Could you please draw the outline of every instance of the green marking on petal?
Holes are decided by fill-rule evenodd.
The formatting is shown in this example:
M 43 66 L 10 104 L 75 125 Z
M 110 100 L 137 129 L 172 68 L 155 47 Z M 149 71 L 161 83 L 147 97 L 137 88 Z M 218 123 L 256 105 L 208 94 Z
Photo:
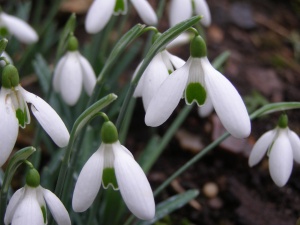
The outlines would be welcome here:
M 47 211 L 45 207 L 46 206 L 41 206 L 41 209 L 44 221 L 44 224 L 47 224 Z
M 105 168 L 103 171 L 102 182 L 103 182 L 103 186 L 106 190 L 110 185 L 114 190 L 116 190 L 120 189 L 118 188 L 118 184 L 116 178 L 114 168 Z
M 121 14 L 126 14 L 127 12 L 127 3 L 126 1 L 128 0 L 116 0 L 116 4 L 114 10 L 114 14 L 118 15 Z
M 173 71 L 172 70 L 168 70 L 169 76 Z
M 25 127 L 26 123 L 27 121 L 28 123 L 28 119 L 26 110 L 24 110 L 24 111 L 19 108 L 16 110 L 16 116 L 19 122 L 19 125 L 23 128 Z
M 206 91 L 204 87 L 199 83 L 189 83 L 185 91 L 185 96 L 186 102 L 187 104 L 191 104 L 195 101 L 198 105 L 199 106 L 203 105 L 205 103 L 206 97 Z

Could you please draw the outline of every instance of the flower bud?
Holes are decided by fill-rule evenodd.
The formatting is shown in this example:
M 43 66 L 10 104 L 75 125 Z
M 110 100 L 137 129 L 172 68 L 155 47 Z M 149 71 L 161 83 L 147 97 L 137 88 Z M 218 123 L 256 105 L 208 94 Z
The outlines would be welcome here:
M 2 86 L 6 88 L 10 88 L 15 87 L 19 85 L 19 76 L 18 71 L 14 65 L 8 64 L 3 68 L 2 75 Z
M 200 35 L 196 35 L 192 40 L 190 44 L 190 53 L 193 58 L 199 58 L 206 57 L 207 55 L 207 51 L 206 44 L 202 37 Z
M 68 50 L 71 51 L 77 51 L 78 49 L 78 41 L 76 37 L 72 35 L 72 37 L 71 35 L 68 41 Z
M 30 168 L 26 176 L 26 184 L 31 187 L 35 188 L 39 186 L 40 184 L 40 176 L 37 170 L 33 168 Z
M 103 143 L 107 144 L 111 144 L 117 142 L 118 140 L 118 133 L 117 129 L 114 124 L 110 121 L 105 121 L 101 129 L 101 138 L 103 142 Z
M 281 128 L 286 128 L 288 125 L 288 118 L 286 114 L 281 114 L 281 115 L 278 121 L 278 126 Z

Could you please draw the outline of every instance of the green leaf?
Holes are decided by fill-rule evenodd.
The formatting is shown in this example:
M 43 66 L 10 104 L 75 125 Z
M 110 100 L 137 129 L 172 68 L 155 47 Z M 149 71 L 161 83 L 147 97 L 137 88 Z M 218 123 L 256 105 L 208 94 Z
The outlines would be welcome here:
M 42 55 L 41 54 L 37 54 L 35 57 L 35 59 L 33 62 L 34 69 L 36 74 L 38 77 L 40 85 L 45 96 L 47 94 L 51 84 L 52 83 L 51 78 L 51 71 L 46 61 Z
M 224 52 L 219 55 L 219 56 L 215 58 L 212 64 L 215 67 L 213 68 L 219 69 L 228 59 L 230 55 L 230 51 L 224 51 Z
M 155 216 L 152 220 L 142 221 L 137 222 L 135 225 L 148 225 L 152 224 L 173 212 L 174 211 L 181 208 L 193 199 L 197 197 L 199 195 L 199 191 L 197 190 L 189 190 L 184 193 L 173 196 L 170 198 L 160 203 L 156 206 L 156 211 Z

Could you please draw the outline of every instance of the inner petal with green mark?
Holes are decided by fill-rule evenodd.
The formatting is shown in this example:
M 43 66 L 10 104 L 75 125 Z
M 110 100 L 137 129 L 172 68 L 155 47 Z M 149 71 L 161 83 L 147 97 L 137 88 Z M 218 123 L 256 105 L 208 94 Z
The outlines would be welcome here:
M 44 224 L 47 224 L 47 211 L 45 207 L 46 206 L 41 206 L 42 215 L 43 215 Z
M 118 184 L 116 178 L 114 168 L 105 168 L 103 171 L 102 182 L 103 182 L 103 186 L 106 190 L 110 185 L 114 190 L 116 190 L 120 189 L 118 188 Z
M 22 126 L 20 127 L 25 128 L 26 124 L 28 123 L 28 119 L 27 110 L 25 109 L 21 110 L 23 109 L 18 108 L 16 111 L 16 116 L 18 120 L 19 124 L 19 126 Z
M 122 14 L 123 15 L 127 13 L 127 0 L 116 0 L 116 2 L 114 10 L 114 15 L 118 15 Z M 109 0 L 111 1 L 113 0 Z
M 200 83 L 196 82 L 198 83 L 189 83 L 187 87 L 186 86 L 185 95 L 185 99 L 187 104 L 191 104 L 194 102 L 196 102 L 198 106 L 200 106 L 204 104 L 206 99 L 206 91 L 204 87 Z

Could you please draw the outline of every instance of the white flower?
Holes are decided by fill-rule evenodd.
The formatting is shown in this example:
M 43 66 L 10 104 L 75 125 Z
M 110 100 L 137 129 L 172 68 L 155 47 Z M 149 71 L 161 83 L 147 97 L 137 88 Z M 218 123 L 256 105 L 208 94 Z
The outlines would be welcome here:
M 300 163 L 300 140 L 296 133 L 292 131 L 287 127 L 283 128 L 277 127 L 276 128 L 263 134 L 257 141 L 254 146 L 250 155 L 248 163 L 250 167 L 254 166 L 260 162 L 264 155 L 268 152 L 269 160 L 269 169 L 271 177 L 277 186 L 281 187 L 286 184 L 291 174 L 293 165 L 293 158 L 296 162 Z
M 102 143 L 99 148 L 89 159 L 84 166 L 78 178 L 74 191 L 72 203 L 74 211 L 78 212 L 82 212 L 88 209 L 93 202 L 99 190 L 102 182 L 104 188 L 108 188 L 110 186 L 115 189 L 120 189 L 121 194 L 129 210 L 136 216 L 141 219 L 148 220 L 153 218 L 155 213 L 155 206 L 153 194 L 149 183 L 143 171 L 139 165 L 134 159 L 130 151 L 121 145 L 119 141 L 109 144 Z
M 172 0 L 170 5 L 169 16 L 170 25 L 173 26 L 180 22 L 181 22 L 192 17 L 193 13 L 193 11 L 198 15 L 202 15 L 204 17 L 201 19 L 201 23 L 205 26 L 208 27 L 211 23 L 211 16 L 209 8 L 205 0 Z M 195 8 L 193 9 L 193 3 Z
M 146 111 L 152 97 L 156 92 L 159 87 L 162 83 L 174 70 L 179 68 L 184 65 L 185 61 L 176 56 L 170 54 L 167 50 L 163 50 L 154 57 L 147 67 L 139 81 L 134 93 L 133 97 L 142 97 L 144 108 Z M 133 77 L 134 79 L 136 72 L 140 69 L 141 63 L 137 68 Z
M 14 16 L 9 15 L 3 12 L 0 12 L 0 28 L 5 27 L 9 32 L 11 34 L 14 36 L 21 42 L 28 44 L 34 43 L 38 41 L 38 36 L 35 30 L 29 25 L 24 21 Z
M 5 57 L 7 61 L 11 64 L 13 64 L 13 62 L 10 56 L 4 51 L 1 56 L 1 57 Z M 7 64 L 2 60 L 0 62 L 0 66 L 3 67 Z
M 72 106 L 75 105 L 79 98 L 82 90 L 82 85 L 89 96 L 91 95 L 93 90 L 96 83 L 96 76 L 89 62 L 77 51 L 68 51 L 59 61 L 55 69 L 54 74 L 53 83 L 53 87 L 55 91 L 61 94 L 63 99 L 67 104 Z
M 184 65 L 169 76 L 161 85 L 152 98 L 146 111 L 145 122 L 148 126 L 159 126 L 167 120 L 178 104 L 183 95 L 187 104 L 191 104 L 195 101 L 199 107 L 207 103 L 205 101 L 211 101 L 223 125 L 234 137 L 241 138 L 247 137 L 250 133 L 251 129 L 250 120 L 245 106 L 241 97 L 231 83 L 219 72 L 211 65 L 206 56 L 206 48 L 205 43 L 200 36 L 196 36 L 191 43 L 191 53 L 192 55 Z
M 54 218 L 58 225 L 72 225 L 67 211 L 64 206 L 58 198 L 50 191 L 40 186 L 36 187 L 36 188 L 25 185 L 26 186 L 16 191 L 10 200 L 5 215 L 4 221 L 6 225 L 12 224 L 13 225 L 47 225 L 47 214 L 46 203 L 49 208 Z
M 107 1 L 99 0 L 94 0 L 87 14 L 85 22 L 85 28 L 88 33 L 96 33 L 103 29 L 108 22 L 112 15 L 127 14 L 127 5 L 128 0 L 111 0 Z M 157 17 L 154 11 L 148 1 L 144 0 L 130 0 L 133 5 L 144 22 L 148 25 L 157 25 Z
M 30 114 L 28 108 L 27 103 L 31 103 L 31 108 L 32 112 L 39 122 L 40 124 L 52 139 L 59 147 L 64 147 L 68 144 L 69 138 L 69 133 L 66 127 L 61 119 L 51 106 L 39 97 L 27 91 L 19 85 L 11 88 L 6 88 L 2 86 L 0 93 L 0 113 L 1 117 L 0 124 L 0 166 L 2 166 L 5 162 L 9 156 L 13 148 L 17 138 L 18 134 L 18 129 L 19 125 L 23 128 L 30 123 Z

